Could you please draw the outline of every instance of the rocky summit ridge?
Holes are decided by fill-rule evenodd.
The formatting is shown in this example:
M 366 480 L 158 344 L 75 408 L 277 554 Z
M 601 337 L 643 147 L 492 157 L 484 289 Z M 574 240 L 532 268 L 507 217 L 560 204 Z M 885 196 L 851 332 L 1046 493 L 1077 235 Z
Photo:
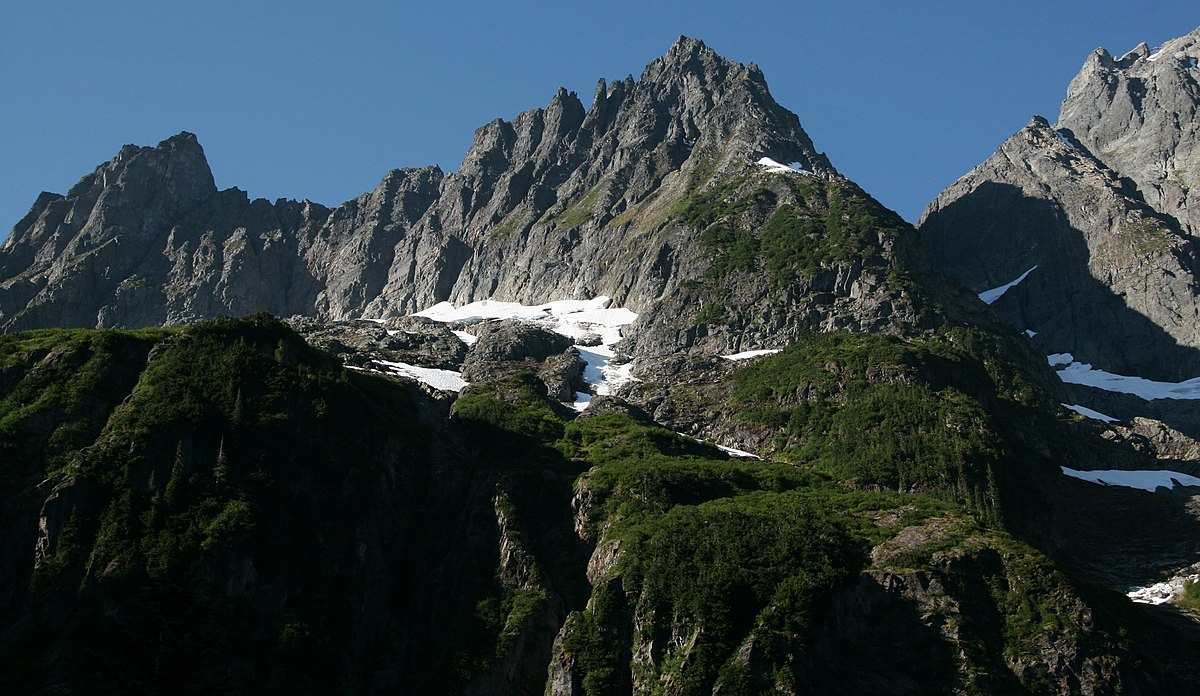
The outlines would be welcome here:
M 736 169 L 744 169 L 763 156 L 802 164 L 812 177 L 839 178 L 825 157 L 815 151 L 795 116 L 775 103 L 757 66 L 726 61 L 699 41 L 682 37 L 663 57 L 649 64 L 640 79 L 599 83 L 589 109 L 573 94 L 560 89 L 547 106 L 481 127 L 457 172 L 446 174 L 436 167 L 394 170 L 372 191 L 332 209 L 310 202 L 250 200 L 236 188 L 217 192 L 196 137 L 183 133 L 152 148 L 127 148 L 63 196 L 43 194 L 0 249 L 0 325 L 7 330 L 53 326 L 132 327 L 184 323 L 218 315 L 263 311 L 336 319 L 407 314 L 446 300 L 460 303 L 491 297 L 534 303 L 565 297 L 608 295 L 633 309 L 643 309 L 673 288 L 684 266 L 696 261 L 663 224 L 677 200 Z

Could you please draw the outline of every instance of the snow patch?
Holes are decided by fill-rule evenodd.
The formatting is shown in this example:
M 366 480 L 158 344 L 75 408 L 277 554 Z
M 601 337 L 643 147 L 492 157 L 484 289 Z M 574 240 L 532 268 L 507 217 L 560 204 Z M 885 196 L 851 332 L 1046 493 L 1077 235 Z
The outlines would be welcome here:
M 1168 603 L 1174 598 L 1178 588 L 1170 582 L 1161 582 L 1149 586 L 1141 587 L 1132 587 L 1127 592 L 1127 596 L 1134 602 L 1157 605 Z
M 684 433 L 676 432 L 678 436 L 689 438 L 698 442 L 712 445 L 721 451 L 733 457 L 747 459 L 762 460 L 759 456 L 749 452 L 724 446 L 717 443 L 688 435 Z
M 573 410 L 580 412 L 584 411 L 589 406 L 593 396 L 592 394 L 584 392 L 575 392 L 574 399 L 572 406 Z
M 1084 471 L 1076 470 L 1065 467 L 1060 467 L 1064 475 L 1102 485 L 1128 487 L 1153 492 L 1160 488 L 1172 489 L 1177 486 L 1200 486 L 1200 478 L 1178 472 L 1167 470 L 1106 470 Z
M 1118 422 L 1120 419 L 1108 416 L 1099 412 L 1080 405 L 1062 403 L 1063 406 L 1079 414 L 1089 418 L 1102 421 L 1108 423 Z
M 1035 336 L 1039 333 L 1037 332 L 1032 330 L 1026 329 L 1024 333 L 1030 338 L 1036 337 Z
M 721 358 L 733 361 L 745 360 L 761 356 L 773 354 L 780 352 L 781 349 L 763 349 L 757 350 L 746 351 L 730 355 L 722 355 Z
M 1179 574 L 1166 581 L 1145 586 L 1128 588 L 1126 595 L 1133 601 L 1141 603 L 1158 605 L 1167 603 L 1172 601 L 1183 592 L 1187 582 L 1200 582 L 1200 575 L 1194 574 Z
M 785 165 L 769 157 L 764 157 L 759 159 L 756 163 L 771 172 L 776 173 L 795 173 L 807 175 L 811 175 L 810 171 L 804 169 L 803 164 L 799 162 L 793 162 Z
M 1056 129 L 1055 132 L 1059 139 L 1071 150 L 1077 152 L 1081 151 L 1079 147 L 1074 143 L 1071 140 L 1061 129 Z
M 457 330 L 453 330 L 452 333 L 468 346 L 472 345 L 479 339 L 474 335 L 465 331 Z
M 1039 267 L 1036 265 L 1026 271 L 1014 280 L 1001 286 L 984 291 L 978 295 L 980 300 L 989 305 L 993 303 L 997 300 L 1010 289 L 1023 281 L 1030 273 Z
M 713 443 L 718 449 L 733 457 L 760 460 L 760 457 L 752 453 L 724 446 L 719 444 Z
M 456 371 L 416 366 L 401 362 L 394 362 L 382 360 L 375 360 L 374 363 L 385 367 L 388 373 L 410 378 L 442 391 L 459 392 L 468 385 L 461 373 Z
M 529 306 L 514 302 L 484 300 L 457 307 L 448 302 L 439 303 L 414 315 L 445 323 L 454 322 L 470 323 L 501 319 L 513 319 L 527 321 L 575 340 L 575 346 L 585 364 L 584 379 L 596 395 L 605 395 L 636 379 L 632 374 L 633 363 L 613 364 L 616 353 L 612 347 L 622 339 L 622 328 L 635 321 L 639 315 L 628 309 L 610 307 L 612 299 L 603 295 L 589 300 L 561 300 L 535 306 Z M 581 412 L 590 403 L 591 394 L 577 393 L 572 407 Z M 477 339 L 474 335 L 464 331 L 454 331 L 455 335 L 469 345 Z M 585 346 L 578 344 L 585 338 L 599 337 L 600 345 Z
M 1066 365 L 1056 373 L 1063 382 L 1088 386 L 1112 392 L 1132 394 L 1146 400 L 1164 399 L 1185 400 L 1200 399 L 1200 377 L 1175 383 L 1155 381 L 1139 377 L 1121 375 L 1094 369 L 1091 364 L 1076 362 L 1070 353 L 1048 355 L 1049 365 L 1057 367 Z

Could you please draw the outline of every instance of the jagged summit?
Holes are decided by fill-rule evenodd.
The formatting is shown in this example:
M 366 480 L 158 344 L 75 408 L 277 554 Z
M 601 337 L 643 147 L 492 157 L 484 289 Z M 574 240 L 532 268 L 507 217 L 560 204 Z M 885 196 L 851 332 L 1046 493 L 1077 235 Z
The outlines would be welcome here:
M 919 225 L 925 255 L 936 266 L 957 277 L 976 293 L 1001 286 L 1036 266 L 1026 279 L 994 301 L 993 308 L 1019 330 L 1034 333 L 1033 341 L 1044 353 L 1071 353 L 1077 360 L 1117 373 L 1175 382 L 1200 375 L 1200 253 L 1193 239 L 1200 226 L 1200 127 L 1196 118 L 1200 103 L 1200 28 L 1152 50 L 1144 43 L 1117 58 L 1101 47 L 1091 54 L 1069 86 L 1056 127 L 1039 117 L 1004 143 L 995 154 L 942 192 L 928 207 Z
M 725 60 L 701 41 L 683 37 L 662 57 L 650 63 L 639 80 L 600 81 L 589 109 L 572 93 L 560 88 L 545 106 L 481 126 L 458 171 L 447 173 L 433 167 L 389 171 L 377 189 L 331 209 L 314 203 L 250 201 L 240 190 L 218 192 L 196 136 L 183 132 L 150 149 L 128 146 L 61 197 L 43 195 L 0 250 L 0 329 L 51 326 L 127 326 L 187 322 L 213 315 L 261 310 L 336 318 L 406 314 L 443 300 L 464 301 L 493 297 L 532 302 L 603 293 L 643 310 L 680 280 L 678 254 L 688 247 L 681 239 L 649 243 L 644 235 L 676 235 L 678 203 L 720 182 L 757 170 L 754 163 L 765 157 L 794 166 L 817 180 L 841 180 L 824 155 L 816 151 L 796 116 L 774 102 L 758 67 Z M 624 269 L 631 259 L 645 260 L 645 268 Z
M 1105 49 L 1096 49 L 1070 84 L 1059 115 L 1060 126 L 1067 128 L 1105 164 L 1132 180 L 1149 205 L 1175 218 L 1190 235 L 1200 231 L 1200 127 L 1196 116 L 1200 105 L 1200 27 L 1151 51 L 1145 42 L 1116 60 Z

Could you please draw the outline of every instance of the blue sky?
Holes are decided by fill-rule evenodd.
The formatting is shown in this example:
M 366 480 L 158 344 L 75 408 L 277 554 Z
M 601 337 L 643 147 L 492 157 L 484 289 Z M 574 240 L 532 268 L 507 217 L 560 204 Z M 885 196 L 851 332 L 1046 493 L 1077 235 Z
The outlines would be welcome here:
M 436 165 L 456 170 L 479 125 L 546 104 L 560 85 L 578 93 L 587 106 L 598 78 L 636 77 L 681 34 L 698 37 L 729 59 L 760 64 L 777 101 L 794 112 L 833 165 L 911 221 L 939 191 L 984 158 L 1036 113 L 1054 120 L 1067 85 L 1090 51 L 1100 45 L 1119 55 L 1144 40 L 1153 46 L 1200 26 L 1200 4 L 1193 0 L 1015 2 L 912 1 L 668 2 L 383 2 L 121 1 L 61 0 L 0 3 L 0 234 L 5 236 L 43 189 L 61 193 L 128 143 L 151 145 L 184 129 L 198 134 L 220 188 L 238 186 L 253 197 L 309 199 L 332 206 L 370 189 L 393 167 Z

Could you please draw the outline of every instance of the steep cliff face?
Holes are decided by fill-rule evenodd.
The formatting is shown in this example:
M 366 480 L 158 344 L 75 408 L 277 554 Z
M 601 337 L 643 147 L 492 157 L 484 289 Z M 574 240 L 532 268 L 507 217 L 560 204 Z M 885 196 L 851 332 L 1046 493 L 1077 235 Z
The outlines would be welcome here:
M 986 297 L 996 311 L 1017 329 L 1030 331 L 1034 343 L 1046 353 L 1072 353 L 1076 359 L 1113 372 L 1175 382 L 1200 374 L 1200 304 L 1197 299 L 1200 261 L 1194 240 L 1195 220 L 1187 202 L 1196 186 L 1194 115 L 1199 104 L 1196 32 L 1168 43 L 1152 57 L 1144 45 L 1117 60 L 1099 48 L 1070 85 L 1058 128 L 1037 117 L 984 162 L 943 192 L 927 209 L 919 226 L 925 258 L 978 294 L 1020 280 L 1001 294 Z
M 171 225 L 217 194 L 211 173 L 195 136 L 184 133 L 153 148 L 124 147 L 116 158 L 79 182 L 64 196 L 42 194 L 28 215 L 16 225 L 0 253 L 0 273 L 3 277 L 0 305 L 5 324 L 11 328 L 45 326 L 94 326 L 101 323 L 98 309 L 123 290 L 136 291 L 139 269 L 161 246 Z
M 1047 353 L 1072 353 L 1076 358 L 1122 374 L 1177 380 L 1200 374 L 1200 310 L 1194 278 L 1200 266 L 1194 241 L 1174 220 L 1145 204 L 1129 182 L 1038 117 L 986 160 L 941 194 L 928 208 L 919 228 L 927 260 L 934 266 L 962 280 L 975 293 L 1002 286 L 1030 271 L 1021 281 L 990 304 L 1013 327 L 1037 333 L 1030 339 Z

